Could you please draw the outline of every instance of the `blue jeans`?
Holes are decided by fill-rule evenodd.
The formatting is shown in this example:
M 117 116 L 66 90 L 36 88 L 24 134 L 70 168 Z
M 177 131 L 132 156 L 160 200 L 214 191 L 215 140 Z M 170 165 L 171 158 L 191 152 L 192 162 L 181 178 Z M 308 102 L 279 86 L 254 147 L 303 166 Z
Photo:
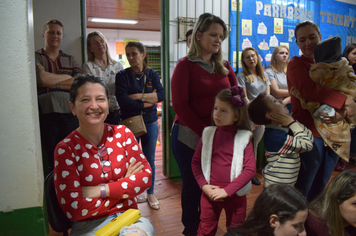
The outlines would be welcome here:
M 174 125 L 172 130 L 171 145 L 172 151 L 180 170 L 183 185 L 182 188 L 181 198 L 182 212 L 182 222 L 185 227 L 183 233 L 184 235 L 191 234 L 196 234 L 197 232 L 200 221 L 200 204 L 201 190 L 194 177 L 192 170 L 191 164 L 193 156 L 195 151 L 184 144 L 178 140 L 179 122 L 177 121 Z
M 71 231 L 71 236 L 93 236 L 95 232 L 107 224 L 113 219 L 123 213 L 117 213 L 106 217 L 100 218 L 100 219 L 84 221 L 77 221 L 73 223 Z M 146 232 L 148 236 L 153 236 L 155 235 L 153 227 L 147 218 L 142 217 L 128 227 L 124 227 L 120 230 L 120 234 L 118 235 L 122 236 L 131 231 L 130 228 L 138 228 Z
M 155 153 L 158 135 L 158 124 L 156 120 L 155 122 L 149 123 L 145 123 L 147 131 L 147 133 L 146 134 L 139 137 L 137 139 L 138 143 L 141 139 L 141 142 L 142 150 L 150 165 L 152 170 L 152 187 L 147 190 L 147 194 L 153 194 L 154 192 L 155 171 Z
M 300 154 L 301 164 L 297 182 L 296 181 L 295 187 L 301 191 L 304 196 L 306 196 L 308 201 L 311 202 L 315 198 L 323 191 L 331 176 L 335 168 L 338 161 L 339 157 L 330 147 L 324 145 L 323 139 L 314 136 L 314 145 L 313 149 L 309 152 L 303 153 Z
M 350 152 L 350 156 L 352 157 L 356 157 L 356 128 L 354 128 L 351 132 L 351 139 Z

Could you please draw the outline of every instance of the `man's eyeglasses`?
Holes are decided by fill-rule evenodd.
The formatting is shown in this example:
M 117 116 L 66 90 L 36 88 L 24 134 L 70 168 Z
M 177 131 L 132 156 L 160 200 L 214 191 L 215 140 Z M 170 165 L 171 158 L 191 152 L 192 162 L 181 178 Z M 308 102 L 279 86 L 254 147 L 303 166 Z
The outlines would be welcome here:
M 103 173 L 106 178 L 105 174 L 106 176 L 108 172 L 112 171 L 111 161 L 110 163 L 107 148 L 103 145 L 98 148 L 98 152 L 97 156 L 99 156 L 100 165 Z

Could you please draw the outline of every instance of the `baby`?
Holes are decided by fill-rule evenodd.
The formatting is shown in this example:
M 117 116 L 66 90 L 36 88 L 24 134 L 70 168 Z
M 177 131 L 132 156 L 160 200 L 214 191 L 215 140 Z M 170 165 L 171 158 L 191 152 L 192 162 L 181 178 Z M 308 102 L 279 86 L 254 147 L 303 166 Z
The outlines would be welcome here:
M 356 96 L 356 84 L 355 86 L 356 77 L 346 58 L 341 57 L 342 53 L 341 38 L 337 36 L 329 38 L 317 44 L 314 49 L 315 62 L 310 69 L 310 76 L 313 81 L 328 88 L 341 92 L 351 99 L 355 100 Z M 299 99 L 303 108 L 309 110 L 313 116 L 315 126 L 326 144 L 331 148 L 344 160 L 348 162 L 350 149 L 350 129 L 354 127 L 356 123 L 356 117 L 342 120 L 335 124 L 328 124 L 324 123 L 319 113 L 324 113 L 332 117 L 335 115 L 335 109 L 325 104 L 307 100 L 293 86 L 290 91 L 290 93 Z

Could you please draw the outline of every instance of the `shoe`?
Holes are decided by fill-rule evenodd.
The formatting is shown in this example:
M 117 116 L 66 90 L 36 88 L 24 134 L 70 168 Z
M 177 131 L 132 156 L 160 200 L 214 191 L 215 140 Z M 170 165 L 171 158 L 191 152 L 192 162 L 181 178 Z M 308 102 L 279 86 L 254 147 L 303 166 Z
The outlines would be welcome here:
M 252 180 L 252 184 L 257 185 L 261 185 L 261 183 L 257 178 L 255 175 Z
M 147 196 L 147 200 L 151 208 L 155 210 L 159 210 L 160 208 L 160 204 L 156 197 L 152 194 L 148 194 L 146 195 L 151 195 L 155 200 L 154 202 L 151 202 L 149 197 Z
M 349 167 L 347 167 L 347 165 L 340 161 L 339 161 L 336 166 L 334 170 L 334 171 L 339 172 L 341 172 L 345 170 L 349 169 Z

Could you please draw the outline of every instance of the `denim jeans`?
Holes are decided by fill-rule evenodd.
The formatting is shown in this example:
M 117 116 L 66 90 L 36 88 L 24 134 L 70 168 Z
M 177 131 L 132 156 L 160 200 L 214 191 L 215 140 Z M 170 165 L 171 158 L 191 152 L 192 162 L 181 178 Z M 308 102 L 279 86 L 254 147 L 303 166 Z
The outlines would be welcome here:
M 178 140 L 179 122 L 177 121 L 174 125 L 172 129 L 171 148 L 180 170 L 183 185 L 182 188 L 181 198 L 182 212 L 182 222 L 185 227 L 183 233 L 184 235 L 191 234 L 196 234 L 197 232 L 200 221 L 200 204 L 201 190 L 194 177 L 192 170 L 191 164 L 193 156 L 195 151 L 184 144 Z
M 118 216 L 123 213 L 118 213 L 109 216 L 94 220 L 80 221 L 74 222 L 72 226 L 71 232 L 71 236 L 93 236 L 95 232 L 110 222 L 110 221 Z M 120 234 L 118 235 L 125 235 L 130 228 L 138 228 L 146 232 L 148 236 L 154 236 L 155 234 L 153 227 L 147 218 L 142 217 L 128 227 L 124 227 L 120 230 Z
M 141 142 L 142 150 L 150 165 L 152 170 L 152 187 L 147 190 L 147 194 L 153 194 L 154 192 L 155 171 L 155 153 L 158 135 L 158 124 L 156 120 L 155 122 L 149 123 L 145 123 L 147 131 L 147 133 L 137 138 L 138 143 L 141 139 Z
M 311 202 L 315 198 L 323 191 L 331 176 L 335 168 L 338 161 L 339 157 L 330 147 L 324 145 L 323 139 L 314 136 L 314 147 L 310 152 L 302 153 L 300 155 L 301 164 L 297 182 L 296 181 L 295 187 L 301 191 L 304 196 L 306 196 L 308 201 Z
M 350 156 L 352 157 L 356 157 L 356 128 L 354 128 L 351 132 L 351 139 L 350 152 Z

